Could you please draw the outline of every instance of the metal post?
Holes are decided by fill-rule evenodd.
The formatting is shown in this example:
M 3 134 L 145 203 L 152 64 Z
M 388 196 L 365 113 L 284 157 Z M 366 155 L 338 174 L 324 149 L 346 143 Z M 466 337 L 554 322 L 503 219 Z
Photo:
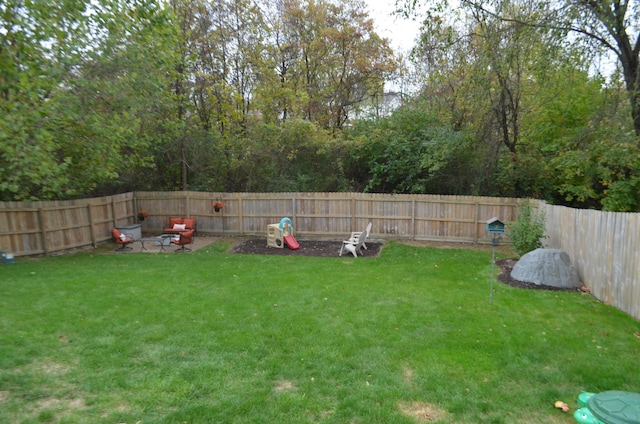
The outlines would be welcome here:
M 492 271 L 490 287 L 490 303 L 492 303 L 492 298 L 493 284 L 495 272 L 494 273 L 495 265 L 495 252 L 496 246 L 498 246 L 500 242 L 500 234 L 494 234 L 494 236 L 492 239 Z
M 492 290 L 494 277 L 495 261 L 495 248 L 498 242 L 498 238 L 494 237 L 492 240 L 492 269 L 490 287 L 490 304 L 492 304 Z

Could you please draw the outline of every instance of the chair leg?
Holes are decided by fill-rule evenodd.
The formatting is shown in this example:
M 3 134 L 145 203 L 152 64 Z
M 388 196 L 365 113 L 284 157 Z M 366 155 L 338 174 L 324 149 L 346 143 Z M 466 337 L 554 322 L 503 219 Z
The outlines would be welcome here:
M 114 249 L 117 251 L 128 251 L 133 250 L 133 248 L 128 246 L 129 245 L 123 244 L 122 244 L 120 248 Z
M 349 252 L 353 254 L 353 256 L 357 258 L 357 253 L 356 246 L 351 244 L 343 244 L 344 248 Z
M 181 247 L 175 251 L 177 253 L 192 252 L 192 249 L 186 247 L 186 245 L 181 245 Z

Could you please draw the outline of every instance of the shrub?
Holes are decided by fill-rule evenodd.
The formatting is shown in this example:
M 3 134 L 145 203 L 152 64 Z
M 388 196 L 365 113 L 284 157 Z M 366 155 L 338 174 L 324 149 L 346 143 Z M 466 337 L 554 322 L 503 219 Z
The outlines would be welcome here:
M 525 201 L 519 205 L 517 212 L 516 219 L 508 227 L 508 233 L 509 237 L 513 243 L 516 253 L 521 256 L 542 246 L 542 239 L 544 238 L 545 224 L 545 215 L 543 211 L 536 211 L 529 201 Z

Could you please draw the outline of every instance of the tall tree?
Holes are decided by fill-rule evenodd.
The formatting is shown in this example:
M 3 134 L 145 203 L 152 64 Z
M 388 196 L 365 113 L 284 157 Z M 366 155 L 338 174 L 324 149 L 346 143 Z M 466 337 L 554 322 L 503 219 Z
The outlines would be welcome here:
M 368 16 L 363 3 L 358 0 L 350 0 L 331 7 L 332 11 L 325 34 L 325 38 L 331 47 L 330 54 L 325 60 L 329 86 L 325 94 L 327 109 L 325 126 L 338 130 L 344 126 L 353 112 L 359 109 L 363 102 L 383 92 L 385 80 L 397 69 L 398 65 L 386 40 L 381 38 L 375 33 L 372 20 Z
M 470 5 L 473 9 L 495 14 L 501 20 L 544 30 L 557 40 L 567 45 L 571 43 L 567 34 L 577 35 L 591 50 L 591 56 L 596 57 L 605 53 L 613 54 L 622 70 L 622 76 L 628 97 L 631 122 L 635 135 L 635 147 L 625 146 L 628 142 L 623 132 L 619 133 L 619 139 L 611 142 L 610 151 L 634 150 L 640 147 L 640 4 L 632 0 L 566 0 L 561 2 L 536 0 L 530 2 L 540 13 L 519 17 L 506 16 L 495 12 L 493 8 L 493 1 L 463 0 L 464 4 Z M 637 208 L 640 203 L 640 188 L 638 184 L 638 169 L 635 161 L 622 167 L 619 161 L 609 161 L 602 169 L 610 169 L 598 178 L 594 178 L 601 187 L 593 191 L 604 194 L 603 201 L 606 208 L 614 207 L 619 210 L 628 210 Z M 611 175 L 616 175 L 615 184 L 611 182 Z M 627 201 L 619 201 L 626 196 Z M 616 197 L 616 202 L 608 200 Z M 591 150 L 598 150 L 596 145 Z
M 268 9 L 276 15 L 269 19 L 273 34 L 272 45 L 276 44 L 270 62 L 274 71 L 265 70 L 265 81 L 279 81 L 277 104 L 283 105 L 277 112 L 280 118 L 299 117 L 319 123 L 324 128 L 335 130 L 341 129 L 350 115 L 359 108 L 362 102 L 381 92 L 385 79 L 397 68 L 397 62 L 386 40 L 379 37 L 374 31 L 373 22 L 368 15 L 361 0 L 351 0 L 344 2 L 335 2 L 308 0 L 282 0 L 276 8 Z M 277 94 L 263 87 L 263 93 Z
M 0 33 L 0 106 L 3 116 L 0 126 L 0 196 L 4 199 L 35 199 L 66 198 L 87 194 L 100 184 L 118 177 L 120 170 L 143 163 L 148 154 L 147 145 L 138 132 L 142 120 L 149 110 L 149 99 L 155 98 L 164 88 L 154 72 L 162 60 L 163 46 L 170 44 L 166 30 L 168 20 L 161 3 L 152 0 L 124 1 L 110 0 L 92 1 L 69 0 L 54 3 L 10 1 L 0 5 L 3 29 Z
M 544 31 L 517 23 L 521 18 L 538 12 L 525 4 L 506 1 L 495 1 L 491 13 L 482 9 L 470 8 L 454 22 L 448 23 L 445 14 L 435 14 L 425 20 L 422 35 L 412 54 L 413 59 L 420 64 L 424 63 L 426 71 L 423 88 L 425 96 L 432 99 L 430 103 L 457 130 L 471 130 L 475 132 L 477 153 L 485 159 L 482 169 L 474 168 L 468 169 L 484 179 L 475 184 L 486 188 L 497 187 L 505 195 L 526 195 L 532 187 L 528 172 L 523 172 L 521 152 L 522 137 L 521 128 L 523 115 L 528 113 L 527 106 L 535 90 L 535 82 L 532 78 L 533 71 L 551 57 L 547 51 L 551 49 Z M 510 185 L 500 185 L 494 174 L 500 168 L 509 170 L 507 179 Z M 503 20 L 497 16 L 513 18 Z
M 640 4 L 634 0 L 571 0 L 562 8 L 556 10 L 556 14 L 550 15 L 551 19 L 564 16 L 564 27 L 570 29 L 575 33 L 585 36 L 590 41 L 614 54 L 620 64 L 631 107 L 631 115 L 635 132 L 637 139 L 636 143 L 640 146 Z M 547 24 L 544 20 L 541 24 Z
M 469 128 L 476 132 L 477 146 L 486 145 L 485 168 L 483 188 L 492 187 L 490 194 L 540 197 L 577 206 L 601 207 L 619 210 L 632 210 L 638 206 L 638 166 L 630 152 L 637 150 L 637 138 L 630 147 L 625 124 L 618 119 L 621 112 L 634 108 L 615 108 L 615 88 L 609 89 L 601 78 L 594 76 L 588 47 L 569 37 L 569 32 L 579 30 L 578 22 L 584 22 L 585 10 L 577 16 L 579 2 L 568 1 L 553 14 L 548 13 L 550 6 L 560 6 L 559 2 L 546 3 L 538 0 L 463 0 L 454 21 L 447 21 L 453 14 L 444 0 L 428 11 L 420 44 L 414 51 L 414 57 L 426 65 L 424 90 L 431 98 L 431 105 L 448 115 L 456 128 Z
M 128 169 L 152 166 L 151 144 L 154 140 L 147 131 L 158 118 L 159 112 L 170 100 L 167 75 L 172 71 L 174 64 L 173 57 L 175 34 L 169 10 L 154 0 L 138 0 L 134 1 L 105 1 L 91 4 L 92 33 L 91 48 L 85 53 L 83 62 L 78 63 L 67 83 L 68 88 L 57 92 L 55 99 L 57 119 L 51 129 L 63 143 L 62 151 L 65 157 L 73 158 L 66 173 L 78 185 L 82 182 L 85 192 L 104 184 L 112 186 L 112 180 L 120 180 L 120 175 Z
M 594 48 L 593 54 L 597 55 L 605 51 L 613 54 L 621 68 L 630 104 L 630 110 L 638 145 L 640 145 L 640 4 L 634 0 L 536 0 L 531 3 L 540 10 L 544 12 L 531 19 L 518 20 L 520 24 L 535 26 L 557 31 L 557 35 L 564 38 L 569 31 L 580 36 Z M 462 0 L 462 3 L 479 10 L 493 11 L 493 0 Z
M 266 122 L 285 122 L 289 119 L 302 118 L 310 119 L 312 112 L 308 95 L 312 86 L 313 64 L 317 64 L 326 51 L 320 40 L 320 24 L 326 20 L 324 16 L 325 8 L 319 7 L 313 2 L 306 7 L 298 0 L 279 0 L 275 2 L 268 2 L 264 7 L 264 16 L 268 39 L 266 50 L 267 54 L 263 63 L 256 99 Z
M 46 126 L 46 121 L 51 116 L 53 104 L 50 99 L 69 76 L 71 67 L 79 61 L 86 42 L 88 23 L 85 13 L 87 6 L 84 1 L 64 1 L 53 4 L 9 0 L 0 4 L 0 116 L 0 200 L 48 199 L 73 193 L 71 182 L 66 174 L 71 159 L 59 156 L 59 143 Z

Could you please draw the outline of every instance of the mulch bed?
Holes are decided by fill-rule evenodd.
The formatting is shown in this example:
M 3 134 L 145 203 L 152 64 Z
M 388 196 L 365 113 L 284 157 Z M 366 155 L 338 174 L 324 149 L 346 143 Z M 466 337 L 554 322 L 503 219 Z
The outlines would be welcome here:
M 297 240 L 300 246 L 298 250 L 292 250 L 287 247 L 279 248 L 267 247 L 266 237 L 264 238 L 247 240 L 235 246 L 231 249 L 231 253 L 246 254 L 259 254 L 270 255 L 293 256 L 338 257 L 342 245 L 342 241 L 308 240 Z M 374 257 L 378 256 L 382 247 L 383 243 L 366 241 L 367 249 L 363 251 L 365 257 Z M 354 257 L 350 253 L 345 251 L 342 256 Z

